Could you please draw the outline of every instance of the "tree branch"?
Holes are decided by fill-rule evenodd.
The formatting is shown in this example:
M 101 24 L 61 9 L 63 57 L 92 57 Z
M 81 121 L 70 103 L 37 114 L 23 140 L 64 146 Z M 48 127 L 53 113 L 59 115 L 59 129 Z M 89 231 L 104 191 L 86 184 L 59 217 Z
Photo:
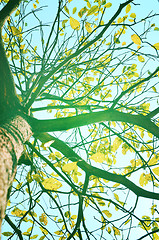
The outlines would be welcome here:
M 114 108 L 115 106 L 122 97 L 126 94 L 131 91 L 135 88 L 141 84 L 146 82 L 150 80 L 159 70 L 159 67 L 157 67 L 154 71 L 154 72 L 149 75 L 149 76 L 134 84 L 124 91 L 122 91 L 120 95 L 113 101 L 113 104 L 111 108 Z
M 115 121 L 131 123 L 131 124 L 139 126 L 145 129 L 154 135 L 154 136 L 159 137 L 159 127 L 158 127 L 146 116 L 140 114 L 138 115 L 132 115 L 134 114 L 120 112 L 116 110 L 112 110 L 108 109 L 109 110 L 95 112 L 91 113 L 82 114 L 77 116 L 62 118 L 55 119 L 43 120 L 31 119 L 30 123 L 33 129 L 33 132 L 41 132 L 62 131 L 67 130 L 69 129 L 87 125 L 106 121 Z
M 33 103 L 38 96 L 42 87 L 43 87 L 45 82 L 59 70 L 70 61 L 74 58 L 78 56 L 92 45 L 96 42 L 103 36 L 106 31 L 118 16 L 121 13 L 122 9 L 130 3 L 134 1 L 135 0 L 129 0 L 124 3 L 120 4 L 119 8 L 113 16 L 105 26 L 101 32 L 94 38 L 90 41 L 84 46 L 79 49 L 77 49 L 74 53 L 70 55 L 66 58 L 65 57 L 64 61 L 60 62 L 58 66 L 54 67 L 47 75 L 43 76 L 38 80 L 39 84 L 37 88 L 33 94 L 32 92 L 32 95 L 30 99 L 26 105 L 26 108 L 29 108 Z
M 5 22 L 12 13 L 19 5 L 21 1 L 22 0 L 10 0 L 3 8 L 0 12 L 0 28 L 2 28 Z
M 4 47 L 2 37 L 2 28 L 5 22 L 5 21 L 10 15 L 18 6 L 20 2 L 20 0 L 10 0 L 0 12 L 0 113 L 2 117 L 0 118 L 2 118 L 6 115 L 8 115 L 8 111 L 9 113 L 16 111 L 14 110 L 20 108 L 20 104 L 19 99 L 18 99 L 16 94 L 13 76 L 11 71 L 10 68 Z
M 147 117 L 152 118 L 159 113 L 159 107 L 158 107 L 151 112 L 147 114 Z
M 8 216 L 9 215 L 5 215 L 5 219 L 8 223 L 14 230 L 15 232 L 18 236 L 20 240 L 23 240 L 22 234 L 21 230 L 16 227 L 16 226 L 11 220 Z
M 59 151 L 66 157 L 72 161 L 75 162 L 77 162 L 77 165 L 84 171 L 91 176 L 92 175 L 93 175 L 100 178 L 106 179 L 106 180 L 122 184 L 123 185 L 127 188 L 131 190 L 133 192 L 139 197 L 143 197 L 153 199 L 159 200 L 159 193 L 156 193 L 145 190 L 139 187 L 131 181 L 125 177 L 121 175 L 116 175 L 118 174 L 111 173 L 105 170 L 100 169 L 92 166 L 87 163 L 66 144 L 62 141 L 46 133 L 42 133 L 43 134 L 39 134 L 37 137 L 41 142 L 45 143 L 49 141 L 54 140 L 54 141 L 51 145 L 51 146 Z

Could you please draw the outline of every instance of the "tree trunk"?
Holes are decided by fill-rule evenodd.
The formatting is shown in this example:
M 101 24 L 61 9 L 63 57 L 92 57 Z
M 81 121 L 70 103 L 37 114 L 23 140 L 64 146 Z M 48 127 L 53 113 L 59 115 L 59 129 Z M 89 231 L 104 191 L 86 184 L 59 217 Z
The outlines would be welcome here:
M 29 124 L 26 120 L 26 119 L 19 115 L 17 115 L 7 123 L 5 123 L 1 126 L 0 127 L 0 229 L 1 227 L 2 221 L 5 215 L 5 212 L 7 200 L 7 194 L 8 190 L 12 183 L 16 172 L 16 169 L 17 163 L 24 150 L 24 143 L 31 137 L 32 133 L 31 128 Z M 0 234 L 0 240 L 1 238 L 1 232 Z
M 31 127 L 27 121 L 20 113 L 21 106 L 16 94 L 13 76 L 7 59 L 4 46 L 3 47 L 2 30 L 4 24 L 13 11 L 17 8 L 21 0 L 9 0 L 5 6 L 1 9 L 0 14 L 0 240 L 1 238 L 1 227 L 2 221 L 5 215 L 5 211 L 6 207 L 8 190 L 11 185 L 15 175 L 17 163 L 24 150 L 24 143 L 29 139 L 32 134 Z

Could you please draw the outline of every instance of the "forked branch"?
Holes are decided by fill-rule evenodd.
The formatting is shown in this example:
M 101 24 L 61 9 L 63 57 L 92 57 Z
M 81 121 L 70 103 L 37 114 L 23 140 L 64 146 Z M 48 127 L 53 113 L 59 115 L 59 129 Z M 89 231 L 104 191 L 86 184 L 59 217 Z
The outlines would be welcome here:
M 92 175 L 96 176 L 96 177 L 105 179 L 106 180 L 122 184 L 124 186 L 128 189 L 132 191 L 134 193 L 139 197 L 143 197 L 153 199 L 159 200 L 159 193 L 156 193 L 145 190 L 139 187 L 131 181 L 125 177 L 124 176 L 108 172 L 108 171 L 100 169 L 90 165 L 86 162 L 77 154 L 66 144 L 62 141 L 46 133 L 42 133 L 44 134 L 40 134 L 36 137 L 42 142 L 45 143 L 53 140 L 53 142 L 50 146 L 56 149 L 62 153 L 65 157 L 74 162 L 77 162 L 77 164 L 83 171 L 91 176 Z

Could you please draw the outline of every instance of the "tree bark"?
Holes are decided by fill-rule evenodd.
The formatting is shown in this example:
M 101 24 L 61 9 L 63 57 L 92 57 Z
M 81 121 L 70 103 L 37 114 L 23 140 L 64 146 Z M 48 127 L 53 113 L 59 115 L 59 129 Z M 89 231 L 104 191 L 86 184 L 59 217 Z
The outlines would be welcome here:
M 28 122 L 22 116 L 18 115 L 6 123 L 4 124 L 0 127 L 0 227 L 1 229 L 2 220 L 4 219 L 7 200 L 7 194 L 8 190 L 11 185 L 15 175 L 17 163 L 24 149 L 24 143 L 31 137 L 32 133 L 31 128 Z
M 2 29 L 5 22 L 14 10 L 19 6 L 20 0 L 10 0 L 3 8 L 0 12 L 0 240 L 1 238 L 1 229 L 2 221 L 5 215 L 5 211 L 6 207 L 8 190 L 11 185 L 15 175 L 17 163 L 24 150 L 24 143 L 29 139 L 32 134 L 31 128 L 28 122 L 24 116 L 20 112 L 21 106 L 16 94 L 13 76 L 6 56 L 5 49 L 3 44 L 2 35 Z

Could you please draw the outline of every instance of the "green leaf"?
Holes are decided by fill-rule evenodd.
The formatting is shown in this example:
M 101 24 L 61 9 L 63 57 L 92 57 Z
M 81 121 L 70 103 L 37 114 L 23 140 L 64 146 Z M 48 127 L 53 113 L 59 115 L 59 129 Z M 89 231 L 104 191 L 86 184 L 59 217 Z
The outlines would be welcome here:
M 88 11 L 87 16 L 89 16 L 97 12 L 99 8 L 97 7 L 99 6 L 95 5 L 91 7 Z
M 12 236 L 14 234 L 11 232 L 3 232 L 2 234 L 5 236 Z

